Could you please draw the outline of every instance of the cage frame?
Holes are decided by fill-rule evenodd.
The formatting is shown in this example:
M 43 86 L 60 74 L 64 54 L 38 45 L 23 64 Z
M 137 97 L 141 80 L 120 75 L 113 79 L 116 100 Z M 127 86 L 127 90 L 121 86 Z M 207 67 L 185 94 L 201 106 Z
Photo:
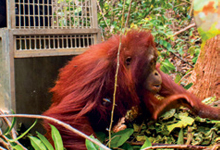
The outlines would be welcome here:
M 47 36 L 54 35 L 86 35 L 90 34 L 94 35 L 94 44 L 101 43 L 101 32 L 98 27 L 97 18 L 97 9 L 96 0 L 90 0 L 92 5 L 93 24 L 91 28 L 70 28 L 72 29 L 66 28 L 50 28 L 52 29 L 41 28 L 31 29 L 33 28 L 26 29 L 16 28 L 15 11 L 15 0 L 6 0 L 7 16 L 7 28 L 0 28 L 0 40 L 1 44 L 0 49 L 0 70 L 4 70 L 5 72 L 0 73 L 0 107 L 4 111 L 9 113 L 12 108 L 16 113 L 16 109 L 15 76 L 15 59 L 29 58 L 36 57 L 42 57 L 65 56 L 72 56 L 80 54 L 84 52 L 88 48 L 81 48 L 76 51 L 69 49 L 64 49 L 66 48 L 60 49 L 46 50 L 26 51 L 20 51 L 16 50 L 16 36 L 28 36 L 49 35 Z M 1 99 L 2 94 L 3 99 Z M 6 64 L 5 66 L 2 64 Z M 2 92 L 1 90 L 2 87 Z

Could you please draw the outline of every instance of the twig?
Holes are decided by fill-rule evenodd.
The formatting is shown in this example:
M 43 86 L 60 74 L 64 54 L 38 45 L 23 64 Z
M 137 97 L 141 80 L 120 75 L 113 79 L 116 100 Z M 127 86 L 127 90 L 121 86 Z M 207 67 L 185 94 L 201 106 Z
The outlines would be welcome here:
M 193 8 L 194 6 L 194 2 L 192 0 L 190 8 L 189 16 L 192 17 Z
M 174 5 L 174 9 L 176 7 L 183 6 L 184 6 L 188 3 L 182 3 L 180 4 L 179 4 L 175 6 Z
M 99 8 L 100 12 L 101 13 L 106 24 L 108 30 L 110 30 L 110 27 L 108 25 L 106 20 L 107 20 L 105 17 L 103 12 L 102 11 L 101 7 L 99 3 L 99 0 L 97 0 L 97 4 Z
M 127 20 L 126 18 L 125 28 L 127 28 L 130 16 L 131 8 L 132 0 L 131 0 L 129 6 L 128 11 Z
M 16 132 L 14 128 L 12 128 L 11 133 L 12 139 L 16 139 L 17 137 Z M 10 120 L 5 117 L 3 117 L 3 119 L 10 128 L 11 126 L 11 122 L 9 121 Z M 15 143 L 23 148 L 23 150 L 27 150 L 20 142 L 16 141 L 13 143 Z M 2 134 L 2 132 L 0 132 L 0 133 L 1 139 L 2 137 L 5 141 L 9 141 L 7 137 Z M 5 114 L 0 110 L 0 116 Z M 8 145 L 10 145 L 9 143 Z
M 104 34 L 102 29 L 101 31 L 101 36 L 103 40 L 104 42 L 105 40 Z
M 15 134 L 17 134 L 14 128 L 12 128 L 11 133 L 11 135 L 12 139 L 16 139 L 17 137 L 17 135 Z M 8 121 L 10 120 L 5 117 L 3 117 L 3 119 L 10 128 L 12 124 L 10 123 L 12 122 Z M 27 150 L 20 142 L 16 141 L 15 142 L 16 144 L 20 146 L 25 150 Z M 4 113 L 1 109 L 0 111 L 0 115 L 4 114 Z M 2 134 L 2 136 L 3 136 L 3 135 Z
M 208 147 L 203 146 L 199 146 L 189 145 L 161 145 L 157 146 L 154 146 L 148 147 L 142 150 L 155 149 L 159 149 L 163 148 L 172 149 L 170 148 L 175 149 L 188 149 L 199 150 L 203 150 L 207 148 Z
M 120 63 L 119 64 L 120 60 L 120 54 L 121 46 L 122 36 L 122 32 L 124 21 L 124 12 L 125 4 L 125 0 L 124 1 L 122 15 L 121 31 L 120 35 L 119 44 L 117 55 L 117 63 L 115 75 L 114 91 L 113 94 L 113 101 L 111 114 L 111 118 L 109 128 L 109 142 L 108 144 L 110 148 L 111 140 L 111 132 L 113 123 L 114 113 L 116 98 L 117 85 L 118 81 L 117 83 L 118 79 L 117 81 L 118 77 L 118 74 Z
M 172 149 L 187 149 L 202 150 L 207 149 L 207 147 L 205 146 L 187 145 L 182 145 L 168 144 L 164 144 L 152 143 L 152 146 L 150 147 L 145 148 L 144 150 L 153 149 L 159 149 L 163 148 Z M 126 142 L 132 145 L 142 145 L 145 143 L 143 142 Z
M 187 61 L 186 61 L 181 57 L 172 52 L 171 51 L 172 54 L 181 60 L 185 63 L 186 63 L 192 67 L 194 67 L 192 64 Z
M 117 0 L 111 0 L 111 3 L 110 1 L 109 6 L 111 6 L 109 12 L 111 13 L 110 24 L 114 21 L 115 14 L 114 13 L 113 8 L 115 8 L 115 2 L 116 4 Z
M 218 150 L 220 148 L 220 144 L 215 144 L 212 148 L 211 150 Z
M 3 135 L 1 130 L 0 130 L 0 150 L 4 150 L 3 149 L 5 150 L 5 148 L 9 149 L 11 148 L 9 148 L 10 146 L 10 145 L 7 140 L 5 136 Z M 4 148 L 1 147 L 2 145 Z
M 192 24 L 191 24 L 184 28 L 174 33 L 173 36 L 175 36 L 189 29 L 190 28 L 195 26 L 197 24 L 194 23 Z
M 181 0 L 189 4 L 190 4 L 192 3 L 185 0 Z
M 7 117 L 15 117 L 30 118 L 45 119 L 60 125 L 69 130 L 73 132 L 86 139 L 87 139 L 92 142 L 99 146 L 105 150 L 110 150 L 109 148 L 99 142 L 94 139 L 93 139 L 82 132 L 74 128 L 68 124 L 65 123 L 61 121 L 51 117 L 39 115 L 22 114 L 21 114 L 15 114 L 11 115 L 0 115 L 0 118 Z
M 193 24 L 191 24 L 188 26 L 178 31 L 173 34 L 173 37 L 183 32 L 196 25 L 194 22 Z M 192 64 L 187 61 L 186 61 L 181 57 L 172 52 L 171 51 L 172 54 L 181 60 L 185 63 L 186 63 L 192 67 L 194 67 Z M 167 37 L 167 39 L 168 39 L 168 38 Z
M 187 142 L 186 140 L 185 144 L 188 145 L 192 142 L 193 138 L 192 129 L 191 127 L 188 127 L 187 132 Z
M 12 129 L 11 132 L 12 139 L 16 139 L 17 135 L 16 137 L 16 133 L 15 129 Z M 9 127 L 11 126 L 11 122 L 5 117 L 3 117 L 3 119 Z M 4 113 L 1 109 L 0 111 L 0 115 L 4 114 Z
M 192 74 L 192 71 L 189 72 L 182 77 L 177 84 L 181 84 L 182 80 L 186 78 L 187 77 Z

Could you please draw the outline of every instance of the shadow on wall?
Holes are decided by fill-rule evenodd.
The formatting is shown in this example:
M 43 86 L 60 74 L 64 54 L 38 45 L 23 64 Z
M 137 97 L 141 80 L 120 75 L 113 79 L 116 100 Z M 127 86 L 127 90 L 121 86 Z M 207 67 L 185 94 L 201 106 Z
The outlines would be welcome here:
M 6 0 L 0 0 L 0 28 L 7 27 L 6 22 L 7 22 L 6 11 Z

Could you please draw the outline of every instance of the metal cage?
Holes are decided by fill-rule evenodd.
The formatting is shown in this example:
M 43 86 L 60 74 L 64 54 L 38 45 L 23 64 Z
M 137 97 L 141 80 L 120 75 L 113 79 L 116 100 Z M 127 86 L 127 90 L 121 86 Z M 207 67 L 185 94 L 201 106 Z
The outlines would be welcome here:
M 0 108 L 6 111 L 12 109 L 18 113 L 42 113 L 49 105 L 51 96 L 48 92 L 50 87 L 52 87 L 57 76 L 59 68 L 63 66 L 74 55 L 80 54 L 86 50 L 89 45 L 95 44 L 101 42 L 100 33 L 97 23 L 97 8 L 95 0 L 2 0 L 5 1 L 6 19 L 6 27 L 0 29 Z
M 14 39 L 15 44 L 14 53 L 15 57 L 26 57 L 62 55 L 66 55 L 79 54 L 83 52 L 89 45 L 97 43 L 100 41 L 99 30 L 97 25 L 97 21 L 96 0 L 16 0 L 10 4 L 8 0 L 7 6 L 8 10 L 8 22 L 7 24 L 8 28 L 13 29 L 12 32 Z

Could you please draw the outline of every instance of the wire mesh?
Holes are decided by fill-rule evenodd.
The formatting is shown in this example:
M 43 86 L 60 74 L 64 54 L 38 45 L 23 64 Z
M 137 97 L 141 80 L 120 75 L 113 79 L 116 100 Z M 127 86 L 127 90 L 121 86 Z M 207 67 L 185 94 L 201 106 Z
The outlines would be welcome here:
M 94 44 L 94 35 L 92 34 L 87 34 L 85 35 L 42 35 L 24 36 L 16 36 L 16 51 L 22 51 L 27 50 L 31 51 L 36 50 L 46 50 L 57 49 L 55 50 L 62 49 L 74 49 L 72 50 L 79 48 L 86 48 L 90 45 Z
M 16 28 L 21 29 L 42 29 L 40 28 L 49 29 L 58 29 L 85 28 L 92 28 L 93 26 L 92 4 L 91 0 L 15 0 L 15 23 Z

